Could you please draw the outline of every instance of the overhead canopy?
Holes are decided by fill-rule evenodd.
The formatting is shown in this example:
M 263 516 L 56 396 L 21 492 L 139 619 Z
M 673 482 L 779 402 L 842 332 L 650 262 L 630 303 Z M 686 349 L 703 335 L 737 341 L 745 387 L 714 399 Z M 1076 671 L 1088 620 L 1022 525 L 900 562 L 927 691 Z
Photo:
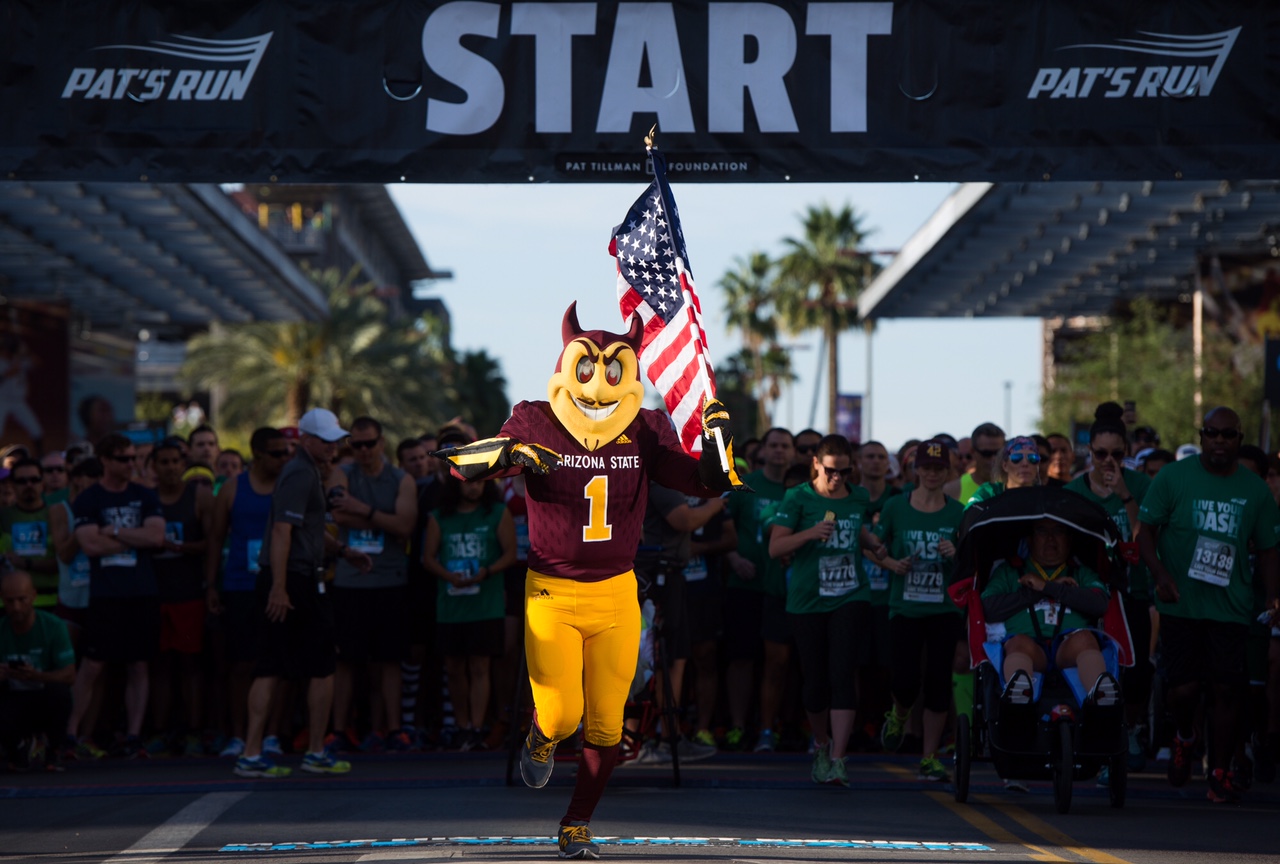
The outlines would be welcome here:
M 65 301 L 97 328 L 115 330 L 167 323 L 193 329 L 214 321 L 241 322 L 253 320 L 317 320 L 327 315 L 327 299 L 274 242 L 259 230 L 217 186 L 138 183 L 0 183 L 0 295 L 49 302 Z
M 1190 292 L 1199 255 L 1274 255 L 1280 223 L 1280 180 L 1235 182 L 1067 182 L 1008 184 L 973 183 L 961 184 L 860 296 L 859 315 L 870 318 L 919 317 L 1066 317 L 1108 313 L 1117 301 L 1142 296 L 1167 298 Z

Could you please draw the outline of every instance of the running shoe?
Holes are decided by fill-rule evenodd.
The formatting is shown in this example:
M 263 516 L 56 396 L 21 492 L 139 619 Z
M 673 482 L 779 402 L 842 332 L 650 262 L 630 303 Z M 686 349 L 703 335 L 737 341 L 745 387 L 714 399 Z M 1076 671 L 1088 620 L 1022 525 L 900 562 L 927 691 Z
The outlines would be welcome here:
M 269 755 L 283 755 L 284 752 L 279 737 L 275 735 L 269 735 L 264 738 L 262 745 L 262 753 Z
M 234 737 L 229 740 L 224 748 L 220 751 L 219 756 L 223 758 L 237 758 L 243 755 L 245 743 L 240 737 Z M 264 740 L 264 752 L 266 742 Z
M 919 764 L 918 775 L 919 779 L 934 782 L 951 782 L 951 775 L 936 755 L 923 757 Z
M 520 762 L 521 775 L 526 785 L 532 788 L 542 788 L 549 781 L 554 765 L 554 754 L 556 742 L 542 734 L 534 721 L 531 726 L 521 751 Z
M 260 755 L 253 758 L 241 756 L 236 761 L 233 773 L 240 777 L 277 779 L 289 776 L 291 772 L 290 768 L 278 765 Z
M 1208 784 L 1207 796 L 1209 801 L 1216 803 L 1227 803 L 1236 804 L 1240 802 L 1241 798 L 1240 792 L 1233 782 L 1231 775 L 1222 769 L 1215 769 L 1209 773 L 1207 778 Z
M 1102 789 L 1110 788 L 1110 773 L 1109 766 L 1103 766 L 1100 770 L 1095 783 L 1096 787 Z
M 776 734 L 772 728 L 767 728 L 762 730 L 754 747 L 752 752 L 773 752 L 776 750 L 777 742 Z
M 724 745 L 725 749 L 734 750 L 739 750 L 744 747 L 745 735 L 745 731 L 740 727 L 734 727 L 726 732 L 724 738 Z
M 698 744 L 715 748 L 716 744 L 715 736 L 708 729 L 701 729 L 694 736 L 693 741 Z
M 897 752 L 901 747 L 905 732 L 905 717 L 899 716 L 895 708 L 891 708 L 885 715 L 885 720 L 879 732 L 879 738 L 881 746 L 886 752 Z
M 383 751 L 385 742 L 381 734 L 374 732 L 370 732 L 359 745 L 359 751 L 366 753 L 379 753 Z
M 414 749 L 414 741 L 406 731 L 402 730 L 397 730 L 388 734 L 385 746 L 386 750 L 392 752 L 407 752 Z
M 183 744 L 183 755 L 186 757 L 201 757 L 205 755 L 204 749 L 199 737 L 193 734 L 189 734 L 185 736 Z
M 1032 701 L 1034 692 L 1033 682 L 1024 670 L 1017 670 L 1009 681 L 1002 696 L 1003 701 L 1010 704 L 1025 705 Z
M 129 735 L 115 748 L 114 755 L 127 759 L 149 759 L 150 753 L 143 743 L 140 737 L 135 735 Z
M 638 765 L 648 765 L 671 764 L 671 754 L 669 744 L 655 740 L 650 740 L 643 744 L 634 762 Z
M 559 856 L 564 859 L 599 859 L 599 846 L 594 840 L 594 836 L 588 826 L 587 822 L 576 821 L 559 827 L 558 838 Z
M 163 735 L 157 734 L 150 737 L 145 743 L 144 748 L 148 756 L 167 756 L 171 754 L 171 746 L 169 740 Z
M 847 767 L 844 758 L 831 759 L 827 782 L 831 784 L 847 788 L 849 784 L 847 773 Z
M 349 732 L 338 732 L 334 731 L 324 738 L 324 746 L 327 751 L 334 753 L 345 753 L 354 752 L 360 748 L 356 740 Z M 307 730 L 303 729 L 299 736 L 294 743 L 295 750 L 304 749 L 308 745 L 307 736 Z
M 813 759 L 811 767 L 811 780 L 817 784 L 825 784 L 830 778 L 832 761 L 829 752 L 829 742 L 821 745 L 815 745 Z
M 1170 755 L 1168 769 L 1168 782 L 1175 787 L 1185 786 L 1190 777 L 1195 739 L 1183 741 L 1176 733 L 1170 748 Z
M 1128 732 L 1128 767 L 1131 772 L 1142 771 L 1146 765 L 1146 755 L 1141 740 L 1139 728 L 1135 727 Z
M 718 751 L 713 743 L 709 745 L 681 737 L 677 744 L 677 752 L 681 761 L 690 763 L 707 759 L 715 756 Z
M 95 745 L 93 741 L 87 738 L 83 738 L 75 742 L 73 752 L 73 758 L 80 761 L 94 761 L 102 759 L 107 756 L 106 752 Z
M 1029 793 L 1029 788 L 1024 781 L 1014 779 L 1003 779 L 1003 785 L 1006 792 Z
M 320 774 L 345 774 L 351 771 L 351 764 L 347 761 L 338 759 L 326 750 L 320 753 L 313 753 L 309 752 L 305 754 L 301 766 L 301 770 L 311 773 Z
M 1120 699 L 1120 691 L 1118 682 L 1110 673 L 1104 672 L 1097 679 L 1090 695 L 1091 701 L 1098 707 L 1110 707 L 1116 705 Z

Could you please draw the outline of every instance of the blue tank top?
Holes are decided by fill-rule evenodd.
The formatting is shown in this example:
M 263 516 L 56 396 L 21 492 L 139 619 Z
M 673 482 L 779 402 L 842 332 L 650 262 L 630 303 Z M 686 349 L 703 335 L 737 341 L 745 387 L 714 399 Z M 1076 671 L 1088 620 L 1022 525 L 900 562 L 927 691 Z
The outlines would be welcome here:
M 249 478 L 249 472 L 245 471 L 238 475 L 235 499 L 232 503 L 229 520 L 228 545 L 222 586 L 224 591 L 250 591 L 254 589 L 259 570 L 259 556 L 271 509 L 271 494 L 261 495 L 255 492 Z

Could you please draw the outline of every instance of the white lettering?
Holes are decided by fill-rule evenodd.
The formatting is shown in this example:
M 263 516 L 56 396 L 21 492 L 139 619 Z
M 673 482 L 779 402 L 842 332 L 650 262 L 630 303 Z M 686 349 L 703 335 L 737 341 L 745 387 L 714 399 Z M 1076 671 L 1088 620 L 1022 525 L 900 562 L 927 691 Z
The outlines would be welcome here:
M 870 35 L 889 35 L 892 31 L 892 3 L 813 3 L 809 4 L 806 35 L 826 35 L 831 37 L 830 102 L 830 132 L 865 132 L 867 128 L 867 45 Z
M 690 133 L 695 131 L 672 4 L 652 3 L 619 3 L 596 128 L 597 133 L 629 133 L 634 114 L 656 114 L 659 127 L 667 133 Z M 643 88 L 639 83 L 642 67 L 647 56 L 651 85 Z
M 1040 93 L 1051 91 L 1056 85 L 1062 73 L 1061 68 L 1047 67 L 1039 69 L 1026 98 L 1031 99 L 1037 98 Z
M 792 18 L 781 8 L 765 3 L 715 3 L 708 6 L 708 131 L 715 133 L 740 133 L 744 131 L 744 93 L 749 94 L 761 132 L 797 132 L 798 128 L 783 78 L 794 63 L 797 44 Z M 748 64 L 744 55 L 747 37 L 754 38 L 757 48 L 757 58 Z
M 1113 88 L 1104 93 L 1104 98 L 1120 98 L 1126 95 L 1132 82 L 1128 80 L 1130 76 L 1137 72 L 1137 67 L 1119 67 L 1107 73 Z
M 185 69 L 178 72 L 168 96 L 169 101 L 188 101 L 192 99 L 194 89 L 199 82 L 201 74 L 200 70 L 191 70 Z
M 504 106 L 505 88 L 500 72 L 487 60 L 461 46 L 461 36 L 477 35 L 492 39 L 497 37 L 501 8 L 498 4 L 475 2 L 455 2 L 439 7 L 428 17 L 422 31 L 422 52 L 428 66 L 438 75 L 464 91 L 466 99 L 459 103 L 428 98 L 426 129 L 432 132 L 455 135 L 477 134 L 490 128 L 500 117 Z
M 156 69 L 149 72 L 146 78 L 146 87 L 139 96 L 140 99 L 144 100 L 159 99 L 163 93 L 164 89 L 170 70 L 164 69 Z
M 1134 98 L 1154 98 L 1160 95 L 1160 89 L 1168 72 L 1168 68 L 1163 66 L 1152 66 L 1144 69 L 1133 93 Z
M 514 3 L 511 14 L 511 35 L 533 35 L 535 43 L 535 131 L 542 133 L 572 133 L 572 37 L 576 35 L 595 35 L 596 3 Z
M 95 69 L 89 68 L 78 67 L 73 69 L 63 90 L 61 98 L 69 98 L 75 93 L 87 90 L 93 80 Z
M 210 101 L 218 99 L 228 75 L 228 70 L 205 70 L 196 91 L 195 98 L 199 101 Z
M 1064 97 L 1069 98 L 1076 98 L 1079 79 L 1079 68 L 1071 68 L 1062 77 L 1058 85 L 1054 90 L 1050 98 L 1055 99 Z
M 97 78 L 88 90 L 85 99 L 110 99 L 113 87 L 114 77 L 112 69 L 104 69 L 98 74 Z
M 129 84 L 133 78 L 142 74 L 146 70 L 126 68 L 119 70 L 119 80 L 117 84 L 113 99 L 123 99 Z

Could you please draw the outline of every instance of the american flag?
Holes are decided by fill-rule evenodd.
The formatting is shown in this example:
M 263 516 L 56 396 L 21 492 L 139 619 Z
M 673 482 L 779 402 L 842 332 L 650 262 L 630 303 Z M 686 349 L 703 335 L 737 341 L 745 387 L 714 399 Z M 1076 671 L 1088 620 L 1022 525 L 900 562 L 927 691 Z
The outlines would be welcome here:
M 609 248 L 617 263 L 617 293 L 624 322 L 639 313 L 644 324 L 640 362 L 647 375 L 662 396 L 686 453 L 701 451 L 702 411 L 705 400 L 715 396 L 714 376 L 706 351 L 706 337 L 679 217 L 665 173 L 665 162 L 657 149 L 651 150 L 655 179 L 633 205 L 622 223 L 614 229 Z

